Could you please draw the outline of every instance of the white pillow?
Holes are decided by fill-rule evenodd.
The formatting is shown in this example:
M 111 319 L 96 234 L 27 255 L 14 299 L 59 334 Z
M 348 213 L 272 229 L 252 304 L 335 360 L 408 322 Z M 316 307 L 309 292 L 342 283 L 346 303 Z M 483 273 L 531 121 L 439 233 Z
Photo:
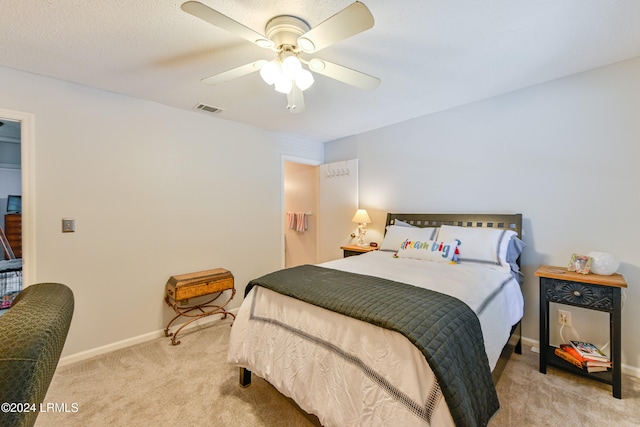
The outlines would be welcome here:
M 393 226 L 394 225 L 406 227 L 410 227 L 419 228 L 415 226 L 406 222 L 401 220 L 396 219 L 395 218 Z
M 429 240 L 412 240 L 406 239 L 401 245 L 400 249 L 398 250 L 397 255 L 400 258 L 409 258 L 439 262 L 452 262 L 458 242 L 454 240 L 454 241 L 446 243 L 445 242 Z
M 506 257 L 509 242 L 513 236 L 517 234 L 516 231 L 491 228 L 480 228 L 453 226 L 444 225 L 440 227 L 439 235 L 439 240 L 445 241 L 450 241 L 459 240 L 459 262 L 476 262 L 496 265 L 509 266 Z
M 396 226 L 409 227 L 418 228 L 418 227 L 401 220 L 395 219 L 394 219 L 392 225 L 387 225 L 385 229 L 388 230 L 390 227 L 395 225 Z
M 386 251 L 392 251 L 394 252 L 399 250 L 402 243 L 407 239 L 414 240 L 434 240 L 438 228 L 427 227 L 425 228 L 400 226 L 396 225 L 390 225 L 388 228 L 379 250 Z

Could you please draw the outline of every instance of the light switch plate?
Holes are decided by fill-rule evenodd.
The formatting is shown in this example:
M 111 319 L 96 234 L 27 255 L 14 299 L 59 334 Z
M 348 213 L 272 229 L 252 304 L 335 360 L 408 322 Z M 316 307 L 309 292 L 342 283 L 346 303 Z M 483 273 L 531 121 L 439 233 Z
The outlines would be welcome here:
M 62 221 L 62 231 L 63 233 L 70 232 L 75 232 L 75 219 L 71 218 L 63 218 Z

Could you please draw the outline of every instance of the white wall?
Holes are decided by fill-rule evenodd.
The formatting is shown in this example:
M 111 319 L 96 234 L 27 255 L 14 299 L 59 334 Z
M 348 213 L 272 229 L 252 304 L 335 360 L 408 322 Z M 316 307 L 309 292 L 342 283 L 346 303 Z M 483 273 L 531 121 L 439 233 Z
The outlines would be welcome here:
M 340 162 L 326 163 L 320 166 L 319 177 L 319 212 L 318 226 L 320 235 L 319 239 L 318 262 L 324 262 L 344 257 L 341 246 L 354 244 L 357 242 L 350 235 L 357 230 L 357 224 L 350 221 L 358 208 L 358 159 L 348 159 Z
M 76 299 L 76 309 L 63 355 L 70 355 L 163 329 L 173 313 L 163 302 L 165 282 L 172 275 L 219 267 L 228 268 L 234 275 L 238 294 L 230 307 L 238 307 L 248 280 L 281 267 L 281 155 L 286 154 L 322 161 L 322 146 L 296 145 L 289 141 L 279 141 L 275 135 L 250 127 L 222 120 L 207 114 L 182 110 L 10 69 L 0 68 L 0 108 L 32 113 L 34 118 L 35 208 L 35 282 L 63 282 L 72 288 Z M 76 219 L 76 233 L 61 233 L 61 220 L 64 216 Z
M 634 329 L 640 322 L 640 311 L 634 309 L 640 302 L 640 247 L 636 242 L 640 195 L 636 187 L 640 181 L 640 121 L 637 116 L 640 109 L 640 58 L 610 66 L 367 133 L 325 144 L 325 161 L 334 161 L 357 157 L 360 165 L 360 206 L 373 214 L 371 227 L 381 233 L 386 211 L 415 212 L 518 212 L 524 215 L 524 239 L 528 245 L 522 258 L 525 275 L 524 293 L 526 301 L 523 336 L 538 340 L 538 280 L 533 274 L 539 263 L 567 266 L 572 252 L 584 254 L 592 250 L 611 252 L 622 262 L 619 270 L 629 282 L 623 314 L 623 365 L 640 368 L 640 337 Z M 592 312 L 572 309 L 574 324 L 584 338 L 605 344 L 609 326 Z

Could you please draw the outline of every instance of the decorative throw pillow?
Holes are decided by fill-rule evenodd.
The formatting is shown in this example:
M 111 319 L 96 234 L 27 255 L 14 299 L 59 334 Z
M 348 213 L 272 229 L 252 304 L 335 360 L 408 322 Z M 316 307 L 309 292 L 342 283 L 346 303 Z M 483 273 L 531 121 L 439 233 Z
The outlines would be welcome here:
M 502 229 L 490 228 L 480 228 L 453 226 L 444 225 L 440 227 L 439 238 L 444 241 L 459 240 L 459 260 L 462 262 L 475 262 L 506 266 L 508 266 L 507 258 L 507 251 L 511 238 L 517 234 L 515 231 Z
M 409 258 L 439 262 L 452 262 L 458 245 L 458 241 L 447 242 L 430 240 L 412 240 L 406 239 L 401 245 L 397 253 L 398 258 Z
M 410 227 L 394 225 L 390 225 L 387 230 L 380 248 L 381 251 L 390 251 L 397 252 L 401 245 L 406 239 L 415 240 L 430 240 L 434 239 L 438 228 L 428 228 Z

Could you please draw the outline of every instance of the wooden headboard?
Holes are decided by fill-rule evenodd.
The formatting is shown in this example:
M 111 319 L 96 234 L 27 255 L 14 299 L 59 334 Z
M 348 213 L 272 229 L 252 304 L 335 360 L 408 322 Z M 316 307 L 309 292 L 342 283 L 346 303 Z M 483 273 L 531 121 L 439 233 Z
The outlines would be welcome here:
M 522 236 L 522 214 L 435 214 L 421 213 L 417 214 L 413 213 L 387 213 L 386 226 L 394 224 L 395 220 L 400 220 L 418 227 L 438 227 L 442 225 L 447 225 L 471 227 L 506 229 L 515 231 L 520 239 Z

